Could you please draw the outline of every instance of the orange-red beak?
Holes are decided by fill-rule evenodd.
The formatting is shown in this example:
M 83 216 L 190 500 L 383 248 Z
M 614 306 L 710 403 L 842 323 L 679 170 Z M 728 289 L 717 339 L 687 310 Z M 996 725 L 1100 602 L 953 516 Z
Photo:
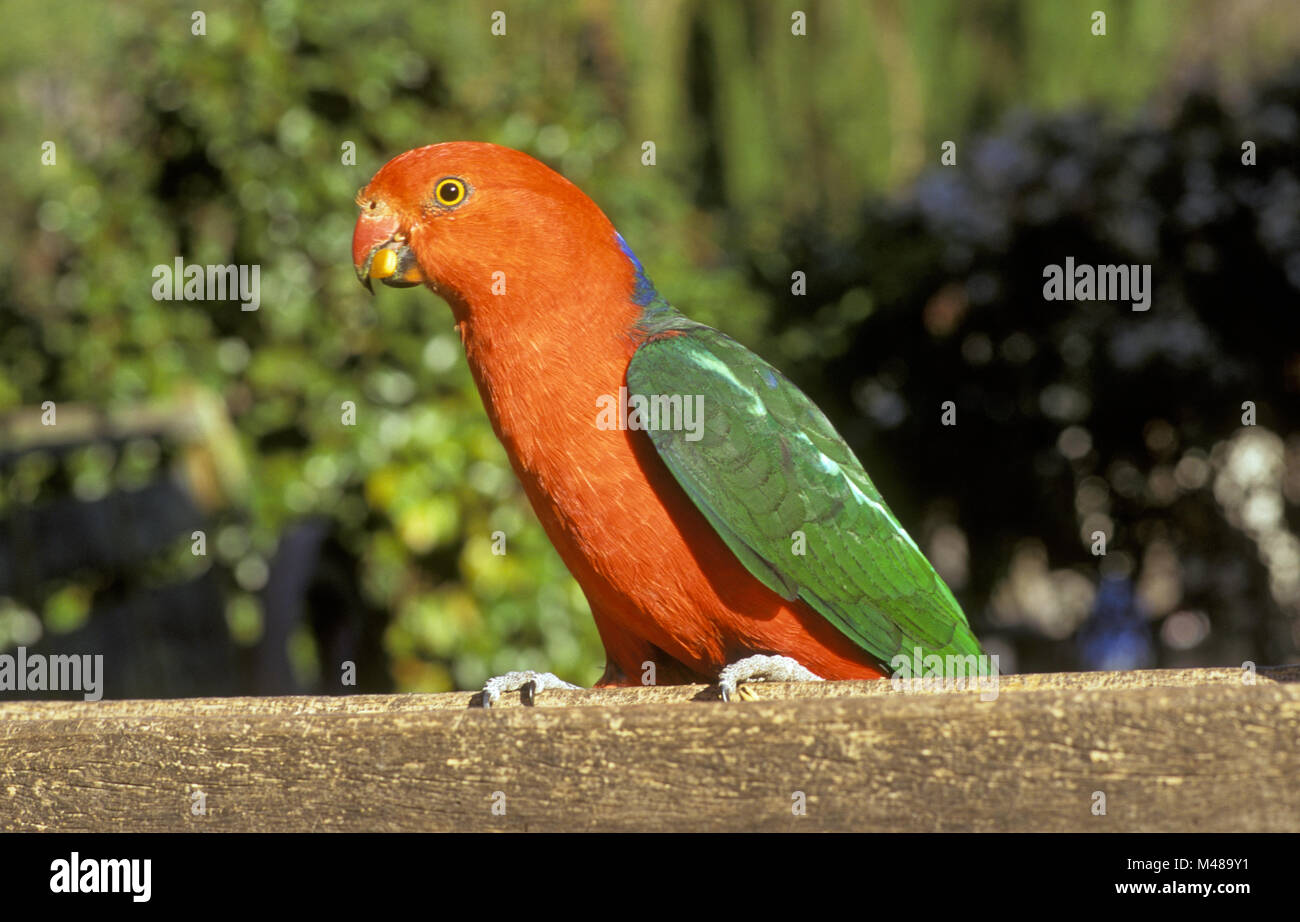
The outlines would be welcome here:
M 371 279 L 377 279 L 391 287 L 412 287 L 424 281 L 414 254 L 408 245 L 406 235 L 402 233 L 398 219 L 390 215 L 372 216 L 363 212 L 355 227 L 352 245 L 354 264 L 358 279 L 373 293 Z

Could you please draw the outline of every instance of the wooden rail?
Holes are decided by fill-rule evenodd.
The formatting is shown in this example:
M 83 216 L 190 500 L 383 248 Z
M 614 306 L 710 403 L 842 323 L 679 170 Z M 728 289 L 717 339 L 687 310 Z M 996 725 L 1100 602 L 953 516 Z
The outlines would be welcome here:
M 793 830 L 892 831 L 1300 831 L 1300 666 L 1261 669 L 1251 685 L 1236 668 L 1002 677 L 995 700 L 983 701 L 978 691 L 899 692 L 883 681 L 749 686 L 754 700 L 721 703 L 710 686 L 545 692 L 530 709 L 513 700 L 490 712 L 470 706 L 476 696 L 461 694 L 76 702 L 0 702 L 0 829 L 79 831 Z

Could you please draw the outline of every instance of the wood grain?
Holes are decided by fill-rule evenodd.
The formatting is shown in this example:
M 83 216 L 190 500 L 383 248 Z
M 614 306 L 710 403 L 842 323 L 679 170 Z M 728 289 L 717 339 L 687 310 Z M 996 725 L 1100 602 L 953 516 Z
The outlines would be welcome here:
M 1298 831 L 1300 815 L 1300 667 L 1261 669 L 1255 685 L 1243 684 L 1240 669 L 1003 676 L 996 700 L 982 701 L 977 691 L 901 693 L 885 681 L 752 686 L 759 700 L 721 704 L 714 689 L 698 686 L 546 692 L 534 707 L 475 708 L 470 694 L 136 701 L 0 703 L 0 830 L 108 831 L 222 830 L 477 831 L 489 830 L 1106 831 Z M 206 816 L 192 813 L 194 791 L 204 794 Z M 1105 795 L 1106 815 L 1093 815 L 1096 791 Z M 799 791 L 807 814 L 794 815 Z

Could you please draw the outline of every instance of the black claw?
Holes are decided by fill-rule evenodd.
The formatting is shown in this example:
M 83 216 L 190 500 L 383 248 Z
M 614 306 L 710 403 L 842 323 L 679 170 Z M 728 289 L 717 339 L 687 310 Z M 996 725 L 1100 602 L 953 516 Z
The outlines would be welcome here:
M 536 687 L 536 681 L 530 681 L 521 687 L 521 695 L 524 706 L 534 706 Z

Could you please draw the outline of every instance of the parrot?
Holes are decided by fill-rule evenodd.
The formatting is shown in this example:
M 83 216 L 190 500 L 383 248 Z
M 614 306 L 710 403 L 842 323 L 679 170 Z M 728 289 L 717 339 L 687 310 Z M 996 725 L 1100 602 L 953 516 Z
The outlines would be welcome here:
M 487 416 L 542 527 L 586 597 L 607 661 L 596 687 L 716 682 L 725 701 L 749 682 L 872 679 L 892 675 L 897 656 L 980 656 L 981 648 L 958 601 L 887 505 L 852 450 L 820 409 L 784 374 L 725 333 L 687 318 L 659 293 L 634 251 L 597 204 L 563 175 L 523 152 L 485 142 L 449 141 L 408 150 L 387 162 L 358 193 L 352 256 L 357 278 L 373 293 L 373 280 L 395 289 L 423 285 L 448 304 Z M 544 689 L 577 687 L 548 672 L 522 670 L 489 679 L 481 703 L 488 708 L 505 693 L 520 692 L 527 704 Z

